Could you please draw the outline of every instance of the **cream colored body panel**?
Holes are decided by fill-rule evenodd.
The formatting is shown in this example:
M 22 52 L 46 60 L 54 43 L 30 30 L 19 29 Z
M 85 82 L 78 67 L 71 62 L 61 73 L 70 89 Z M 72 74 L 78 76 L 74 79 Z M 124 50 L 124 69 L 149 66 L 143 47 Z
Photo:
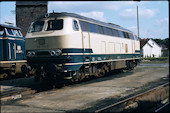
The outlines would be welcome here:
M 116 37 L 103 35 L 94 33 L 90 33 L 90 46 L 93 50 L 93 54 L 128 54 L 132 53 L 132 40 L 123 38 Z M 126 53 L 125 48 L 126 50 L 125 45 L 125 44 L 127 44 L 127 50 L 128 50 Z M 133 52 L 135 51 L 134 49 Z
M 44 25 L 43 31 L 36 33 L 27 33 L 26 38 L 26 50 L 35 50 L 54 49 L 60 48 L 63 49 L 71 48 L 88 49 L 92 49 L 93 53 L 90 54 L 130 54 L 135 53 L 135 50 L 140 50 L 140 48 L 139 41 L 123 38 L 105 35 L 95 33 L 87 32 L 82 32 L 79 25 L 80 25 L 78 19 L 70 17 L 68 17 L 60 18 L 62 17 L 56 19 L 63 19 L 64 21 L 63 28 L 62 30 L 46 31 L 45 30 L 46 25 L 45 27 Z M 73 28 L 73 20 L 77 20 L 79 28 L 79 31 L 75 31 Z M 52 19 L 47 19 L 46 22 Z
M 65 48 L 82 48 L 82 42 L 81 35 L 80 33 L 76 33 L 76 34 L 67 35 L 59 36 L 43 37 L 39 38 L 41 37 L 37 38 L 32 38 L 26 39 L 26 50 L 31 50 L 42 49 L 40 50 L 47 49 L 53 49 L 62 48 L 60 49 Z M 42 39 L 43 39 L 45 43 L 42 45 L 38 42 Z
M 72 24 L 73 18 L 61 18 L 64 20 L 63 29 L 61 30 L 46 31 L 44 30 L 40 32 L 31 33 L 27 33 L 26 38 L 26 50 L 46 49 L 66 48 L 82 48 L 82 36 L 80 30 L 78 31 L 73 30 L 73 22 Z M 44 43 L 42 44 L 40 44 L 40 41 L 44 41 Z M 42 28 L 45 29 L 45 28 L 46 27 Z M 59 17 L 58 19 L 60 19 Z M 46 19 L 45 21 L 47 21 Z

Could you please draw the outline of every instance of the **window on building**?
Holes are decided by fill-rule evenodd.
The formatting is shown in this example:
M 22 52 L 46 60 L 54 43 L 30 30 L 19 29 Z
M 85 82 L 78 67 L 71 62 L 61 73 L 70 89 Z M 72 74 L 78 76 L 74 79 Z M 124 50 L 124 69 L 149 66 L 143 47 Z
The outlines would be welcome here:
M 47 30 L 59 30 L 63 29 L 63 19 L 56 19 L 54 20 L 49 20 L 48 23 Z
M 77 31 L 79 30 L 78 24 L 76 20 L 74 20 L 73 23 L 73 29 Z

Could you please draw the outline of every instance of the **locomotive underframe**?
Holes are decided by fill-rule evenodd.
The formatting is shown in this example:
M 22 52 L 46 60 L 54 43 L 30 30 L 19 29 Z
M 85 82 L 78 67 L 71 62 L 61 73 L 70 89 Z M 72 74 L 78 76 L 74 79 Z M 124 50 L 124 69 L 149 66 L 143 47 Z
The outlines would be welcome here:
M 32 62 L 28 67 L 28 64 L 25 68 L 25 72 L 23 68 L 23 72 L 27 75 L 26 76 L 34 75 L 36 81 L 44 80 L 52 82 L 57 82 L 63 80 L 71 80 L 72 82 L 84 80 L 82 79 L 87 78 L 91 76 L 101 77 L 105 75 L 105 73 L 110 71 L 112 70 L 119 69 L 123 69 L 130 70 L 134 69 L 134 66 L 135 68 L 138 62 L 139 64 L 139 59 L 134 59 L 132 60 L 126 60 L 118 61 L 106 62 L 96 63 L 82 64 L 82 65 L 78 70 L 74 71 L 65 70 L 63 69 L 64 65 L 62 64 L 58 64 L 54 62 L 38 63 Z
M 12 76 L 17 74 L 15 73 L 22 73 L 21 68 L 22 65 L 26 64 L 26 61 L 22 62 L 17 62 L 9 63 L 8 61 L 6 62 L 3 61 L 3 63 L 0 63 L 0 78 L 5 78 L 9 75 L 13 75 Z

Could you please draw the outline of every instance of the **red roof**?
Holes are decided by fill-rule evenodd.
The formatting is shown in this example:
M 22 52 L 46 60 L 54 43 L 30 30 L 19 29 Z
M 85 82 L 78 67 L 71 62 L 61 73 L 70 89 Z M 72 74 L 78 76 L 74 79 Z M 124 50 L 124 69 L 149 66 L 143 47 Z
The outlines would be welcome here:
M 140 48 L 141 48 L 150 40 L 148 39 L 141 39 L 140 42 Z

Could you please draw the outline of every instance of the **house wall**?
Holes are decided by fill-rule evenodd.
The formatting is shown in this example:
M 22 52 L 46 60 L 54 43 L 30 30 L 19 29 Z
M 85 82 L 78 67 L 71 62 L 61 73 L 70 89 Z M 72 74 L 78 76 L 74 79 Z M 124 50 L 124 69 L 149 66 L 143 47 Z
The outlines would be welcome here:
M 143 51 L 143 57 L 151 57 L 152 55 L 152 47 L 148 44 L 146 42 L 145 47 L 144 45 L 142 49 Z
M 160 57 L 161 55 L 161 48 L 157 43 L 152 40 L 149 40 L 142 49 L 143 49 L 143 57 Z
M 152 47 L 152 55 L 154 55 L 154 57 L 160 57 L 161 55 L 161 48 L 157 43 L 152 40 L 149 40 L 148 42 L 151 46 L 152 44 L 153 49 Z

